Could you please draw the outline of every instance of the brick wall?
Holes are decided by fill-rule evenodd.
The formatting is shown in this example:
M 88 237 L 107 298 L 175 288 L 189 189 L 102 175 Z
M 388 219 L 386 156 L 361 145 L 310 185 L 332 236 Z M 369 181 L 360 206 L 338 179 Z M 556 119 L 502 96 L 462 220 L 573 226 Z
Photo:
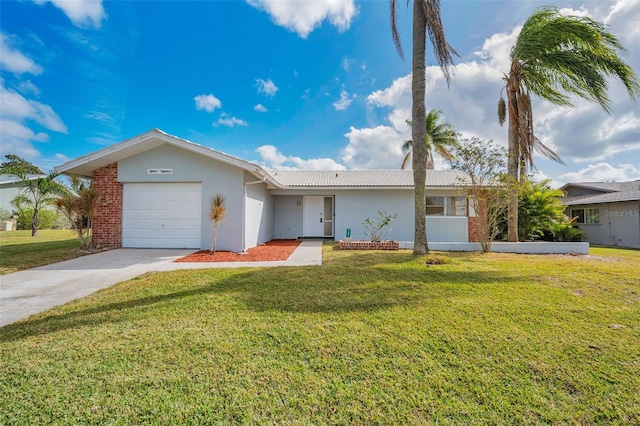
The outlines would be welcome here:
M 381 241 L 377 242 L 367 241 L 350 241 L 340 240 L 338 243 L 341 250 L 399 250 L 399 243 L 396 241 Z
M 99 196 L 93 221 L 93 230 L 92 245 L 98 247 L 119 248 L 122 244 L 122 185 L 117 179 L 117 163 L 113 163 L 96 170 L 93 176 L 93 182 L 94 188 L 98 191 Z
M 476 217 L 468 217 L 468 241 L 471 242 L 479 242 L 479 236 L 478 232 L 477 223 L 478 218 Z

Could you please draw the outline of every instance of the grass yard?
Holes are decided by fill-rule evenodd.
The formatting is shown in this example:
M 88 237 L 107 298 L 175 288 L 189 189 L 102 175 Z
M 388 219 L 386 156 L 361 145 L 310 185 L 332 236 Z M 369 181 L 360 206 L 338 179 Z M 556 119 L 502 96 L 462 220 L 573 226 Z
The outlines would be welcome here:
M 238 423 L 277 424 L 572 424 L 640 424 L 640 251 L 593 248 L 590 257 L 439 253 L 417 260 L 408 252 L 339 252 L 334 245 L 324 245 L 324 267 L 200 270 L 148 274 L 0 330 L 0 424 L 85 423 L 97 424 Z M 426 260 L 444 261 L 441 265 L 425 265 Z
M 61 230 L 45 229 L 39 231 L 36 237 L 31 237 L 31 230 L 0 232 L 0 275 L 70 259 L 81 256 L 78 250 L 80 244 L 76 232 L 71 230 Z

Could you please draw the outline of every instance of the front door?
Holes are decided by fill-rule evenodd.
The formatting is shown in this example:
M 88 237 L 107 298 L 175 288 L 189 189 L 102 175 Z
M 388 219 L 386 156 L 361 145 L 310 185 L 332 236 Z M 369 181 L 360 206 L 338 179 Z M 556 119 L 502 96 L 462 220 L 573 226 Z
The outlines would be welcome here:
M 303 201 L 303 235 L 309 237 L 329 237 L 333 236 L 333 197 L 317 196 L 304 196 Z

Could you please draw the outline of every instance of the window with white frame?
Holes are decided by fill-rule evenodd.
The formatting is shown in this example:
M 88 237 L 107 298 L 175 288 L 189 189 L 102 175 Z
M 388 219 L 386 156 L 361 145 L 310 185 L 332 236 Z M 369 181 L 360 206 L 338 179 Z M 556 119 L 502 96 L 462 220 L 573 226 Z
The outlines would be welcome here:
M 447 215 L 452 216 L 466 216 L 466 198 L 458 196 L 459 197 L 447 197 L 448 201 L 447 208 Z
M 571 217 L 577 217 L 576 223 L 583 224 L 599 224 L 599 209 L 595 208 L 591 208 L 587 209 L 571 209 Z
M 442 196 L 426 196 L 426 216 L 466 216 L 466 197 Z

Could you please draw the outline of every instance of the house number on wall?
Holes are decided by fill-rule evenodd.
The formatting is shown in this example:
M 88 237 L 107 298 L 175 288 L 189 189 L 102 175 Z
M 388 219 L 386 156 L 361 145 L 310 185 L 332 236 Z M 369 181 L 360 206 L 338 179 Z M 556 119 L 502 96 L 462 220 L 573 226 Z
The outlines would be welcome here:
M 172 174 L 173 170 L 168 168 L 155 168 L 153 169 L 149 169 L 147 170 L 147 174 L 151 175 L 154 174 Z

